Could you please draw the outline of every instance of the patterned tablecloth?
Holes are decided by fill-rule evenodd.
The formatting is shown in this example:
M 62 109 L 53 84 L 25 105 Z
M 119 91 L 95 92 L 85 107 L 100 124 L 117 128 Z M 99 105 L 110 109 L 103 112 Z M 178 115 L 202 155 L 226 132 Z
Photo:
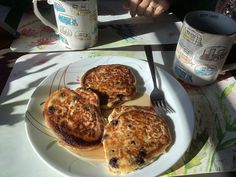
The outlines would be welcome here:
M 217 83 L 202 88 L 190 86 L 182 83 L 182 84 L 187 91 L 192 101 L 195 114 L 196 124 L 193 139 L 191 145 L 185 154 L 178 163 L 169 170 L 165 176 L 182 175 L 201 173 L 233 171 L 236 169 L 236 145 L 235 147 L 236 139 L 236 101 L 236 82 L 235 77 L 229 76 L 224 76 L 219 79 Z
M 30 99 L 31 95 L 40 82 L 47 76 L 61 67 L 70 63 L 83 59 L 109 55 L 124 56 L 132 57 L 145 60 L 145 55 L 143 51 L 115 51 L 109 50 L 105 51 L 96 50 L 90 51 L 76 52 L 76 58 L 65 61 L 60 59 L 60 57 L 55 60 L 55 56 L 63 56 L 64 53 L 54 53 L 30 54 L 20 57 L 16 62 L 9 79 L 1 95 L 1 107 L 0 111 L 1 119 L 0 124 L 1 126 L 0 133 L 2 137 L 0 149 L 0 157 L 5 159 L 4 163 L 0 163 L 1 174 L 4 176 L 31 176 L 37 172 L 38 176 L 55 176 L 55 172 L 43 165 L 33 151 L 26 137 L 26 133 L 24 129 L 24 115 L 28 100 Z M 183 83 L 182 84 L 191 98 L 196 119 L 193 139 L 191 145 L 181 159 L 162 176 L 169 176 L 195 174 L 228 171 L 235 171 L 236 167 L 236 112 L 236 82 L 235 77 L 229 75 L 219 76 L 218 81 L 214 84 L 204 87 L 195 87 L 187 85 Z M 161 67 L 171 73 L 171 65 L 173 61 L 174 52 L 162 52 L 154 51 L 155 62 Z M 10 166 L 9 168 L 9 164 L 13 164 L 12 159 L 18 163 Z M 9 143 L 4 143 L 7 139 Z M 11 140 L 14 135 L 14 141 Z

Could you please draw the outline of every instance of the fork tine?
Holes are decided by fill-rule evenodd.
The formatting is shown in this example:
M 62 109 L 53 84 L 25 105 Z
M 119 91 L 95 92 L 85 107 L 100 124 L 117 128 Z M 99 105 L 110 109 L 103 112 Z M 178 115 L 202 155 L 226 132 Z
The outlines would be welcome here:
M 162 109 L 162 101 L 158 101 L 157 104 L 158 102 L 157 106 L 161 109 Z
M 156 106 L 156 109 L 159 113 L 161 111 L 167 113 L 174 113 L 175 111 L 170 105 L 168 102 L 160 100 L 156 101 L 152 101 L 152 104 L 155 109 Z
M 153 104 L 153 107 L 156 113 L 160 112 L 159 111 L 157 105 Z
M 171 113 L 174 113 L 175 111 L 168 103 L 167 101 L 166 105 L 167 111 Z
M 167 103 L 169 102 L 161 101 L 160 102 L 159 107 L 160 105 L 162 109 L 167 113 L 173 113 L 176 111 L 170 106 L 171 105 Z
M 166 112 L 163 108 L 159 107 L 159 112 L 163 115 L 167 114 L 166 113 Z
M 167 108 L 169 113 L 174 113 L 175 111 L 173 108 L 168 106 Z
M 159 109 L 160 107 L 159 101 L 155 101 L 154 103 Z
M 158 106 L 159 108 L 164 110 L 165 111 L 166 111 L 166 107 L 165 102 L 164 100 L 159 100 L 158 102 Z
M 155 104 L 153 104 L 153 107 L 154 109 L 157 114 L 161 115 L 166 114 Z
M 157 101 L 155 102 L 154 103 L 154 104 L 156 107 L 159 113 L 160 112 L 161 114 L 165 114 L 166 113 L 166 109 L 164 109 L 162 105 L 162 101 Z
M 162 108 L 166 110 L 167 107 L 166 106 L 165 100 L 161 100 L 160 103 L 161 101 Z

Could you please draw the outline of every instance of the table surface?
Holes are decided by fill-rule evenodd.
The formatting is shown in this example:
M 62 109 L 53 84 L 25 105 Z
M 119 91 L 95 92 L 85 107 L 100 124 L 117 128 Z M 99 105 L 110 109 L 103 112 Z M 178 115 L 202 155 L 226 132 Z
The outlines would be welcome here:
M 71 59 L 64 62 L 59 62 L 53 59 L 57 56 L 61 56 L 65 52 L 47 53 L 31 53 L 33 54 L 12 52 L 8 41 L 0 52 L 0 69 L 1 89 L 2 91 L 0 99 L 0 132 L 1 136 L 0 143 L 0 159 L 5 159 L 0 161 L 0 176 L 7 176 L 11 177 L 15 176 L 20 177 L 36 176 L 40 177 L 49 176 L 64 176 L 51 168 L 36 154 L 28 140 L 25 128 L 25 116 L 24 116 L 28 101 L 40 82 L 49 74 L 70 63 L 77 61 L 77 59 Z M 236 93 L 236 82 L 233 73 L 227 73 L 223 76 L 220 76 L 216 83 L 206 87 L 193 87 L 180 82 L 189 95 L 192 102 L 195 113 L 196 123 L 195 131 L 191 145 L 182 158 L 169 170 L 162 176 L 171 176 L 186 175 L 198 177 L 199 176 L 231 176 L 235 175 L 236 163 L 235 129 L 236 101 L 235 97 Z M 91 58 L 110 55 L 133 57 L 142 60 L 146 60 L 143 46 L 125 46 L 127 47 L 100 50 L 74 51 L 81 58 Z M 174 57 L 175 44 L 163 45 L 158 45 L 154 46 L 154 59 L 158 66 L 164 69 L 172 75 L 171 67 Z M 45 63 L 50 59 L 50 66 Z M 234 58 L 234 55 L 229 58 Z
M 28 141 L 25 129 L 25 119 L 24 115 L 28 100 L 35 89 L 42 80 L 34 78 L 40 78 L 47 75 L 44 70 L 36 69 L 38 64 L 43 63 L 48 59 L 48 55 L 54 56 L 58 56 L 58 52 L 49 54 L 27 54 L 22 56 L 16 61 L 8 81 L 6 84 L 1 96 L 1 106 L 0 110 L 1 116 L 1 126 L 0 130 L 1 136 L 1 149 L 0 153 L 1 159 L 6 159 L 0 162 L 1 175 L 6 176 L 31 176 L 37 173 L 37 176 L 62 176 L 47 166 L 36 154 Z M 209 148 L 210 141 L 206 140 L 213 136 L 205 133 L 206 125 L 201 124 L 202 119 L 213 121 L 213 116 L 206 111 L 202 111 L 205 107 L 209 107 L 209 102 L 212 98 L 208 96 L 212 90 L 219 89 L 223 92 L 225 87 L 235 81 L 233 77 L 229 77 L 225 80 L 219 81 L 218 85 L 213 85 L 208 88 L 197 90 L 184 85 L 193 102 L 193 105 L 196 112 L 196 119 L 199 119 L 197 126 L 201 126 L 204 130 L 199 129 L 197 135 L 202 136 L 201 138 L 195 137 L 192 143 L 191 147 L 195 148 L 197 155 L 191 157 L 190 162 L 179 161 L 181 165 L 176 170 L 166 174 L 170 176 L 191 174 L 194 173 L 202 174 L 211 172 L 211 175 L 220 175 L 223 173 L 213 173 L 215 169 L 212 172 L 204 166 L 204 153 L 206 156 L 204 149 Z M 170 64 L 174 54 L 174 51 L 154 51 L 155 60 L 159 65 L 159 66 L 164 68 Z M 130 56 L 144 60 L 144 51 L 103 51 L 103 55 L 111 55 Z M 224 168 L 234 170 L 231 166 L 227 166 L 232 162 L 224 162 L 226 155 L 234 157 L 234 148 L 229 148 L 230 152 L 224 152 L 221 160 L 223 160 L 223 167 L 218 171 L 225 171 Z M 102 51 L 89 51 L 86 55 L 92 57 L 96 56 Z M 63 66 L 63 63 L 62 63 L 51 68 L 50 72 L 54 71 Z M 216 115 L 221 115 L 222 110 L 218 110 Z M 211 103 L 210 104 L 215 110 L 219 107 L 214 108 L 215 104 Z M 76 61 L 67 61 L 67 64 Z M 28 67 L 30 66 L 35 66 L 35 69 Z M 188 152 L 185 157 L 192 153 Z M 207 92 L 207 95 L 202 93 Z M 164 58 L 165 62 L 161 59 Z

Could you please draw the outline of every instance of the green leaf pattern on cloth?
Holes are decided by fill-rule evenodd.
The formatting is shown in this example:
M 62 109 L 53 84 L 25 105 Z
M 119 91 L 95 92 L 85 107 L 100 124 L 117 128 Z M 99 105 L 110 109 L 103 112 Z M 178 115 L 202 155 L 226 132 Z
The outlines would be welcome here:
M 192 101 L 195 114 L 196 122 L 194 133 L 191 145 L 181 159 L 170 169 L 162 176 L 170 176 L 183 175 L 197 173 L 202 173 L 222 171 L 236 170 L 236 109 L 236 105 L 232 104 L 236 98 L 236 80 L 232 77 L 206 87 L 199 88 L 193 87 L 183 84 L 189 95 Z

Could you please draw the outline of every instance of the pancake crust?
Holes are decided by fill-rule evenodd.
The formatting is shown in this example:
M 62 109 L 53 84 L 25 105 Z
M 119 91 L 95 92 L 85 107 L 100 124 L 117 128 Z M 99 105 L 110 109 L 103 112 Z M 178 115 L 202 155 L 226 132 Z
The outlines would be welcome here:
M 110 64 L 108 65 L 100 65 L 89 70 L 83 75 L 81 79 L 81 83 L 82 87 L 89 88 L 93 90 L 94 92 L 98 94 L 102 108 L 113 108 L 119 105 L 128 100 L 131 100 L 134 96 L 136 94 L 136 90 L 135 86 L 136 80 L 134 75 L 130 69 L 127 66 L 119 64 Z
M 158 157 L 165 152 L 170 145 L 172 140 L 168 126 L 164 119 L 157 116 L 154 111 L 151 107 L 137 106 L 120 106 L 122 107 L 115 108 L 111 114 L 108 119 L 109 123 L 106 125 L 104 130 L 103 141 L 102 141 L 105 153 L 105 156 L 108 166 L 110 172 L 116 174 L 125 174 L 141 168 L 151 163 Z
M 85 103 L 87 102 L 88 103 L 93 105 L 97 107 L 100 107 L 100 101 L 98 95 L 91 90 L 90 89 L 86 89 L 81 87 L 82 88 L 78 88 L 74 91 L 80 96 L 80 102 Z
M 62 88 L 52 93 L 45 102 L 44 107 L 43 113 L 47 126 L 52 129 L 55 134 L 59 139 L 60 144 L 70 147 L 75 148 L 91 148 L 96 146 L 100 144 L 103 133 L 104 127 L 104 119 L 102 116 L 98 107 L 99 100 L 96 100 L 96 96 L 92 93 L 83 89 L 78 89 L 77 93 L 69 88 Z

